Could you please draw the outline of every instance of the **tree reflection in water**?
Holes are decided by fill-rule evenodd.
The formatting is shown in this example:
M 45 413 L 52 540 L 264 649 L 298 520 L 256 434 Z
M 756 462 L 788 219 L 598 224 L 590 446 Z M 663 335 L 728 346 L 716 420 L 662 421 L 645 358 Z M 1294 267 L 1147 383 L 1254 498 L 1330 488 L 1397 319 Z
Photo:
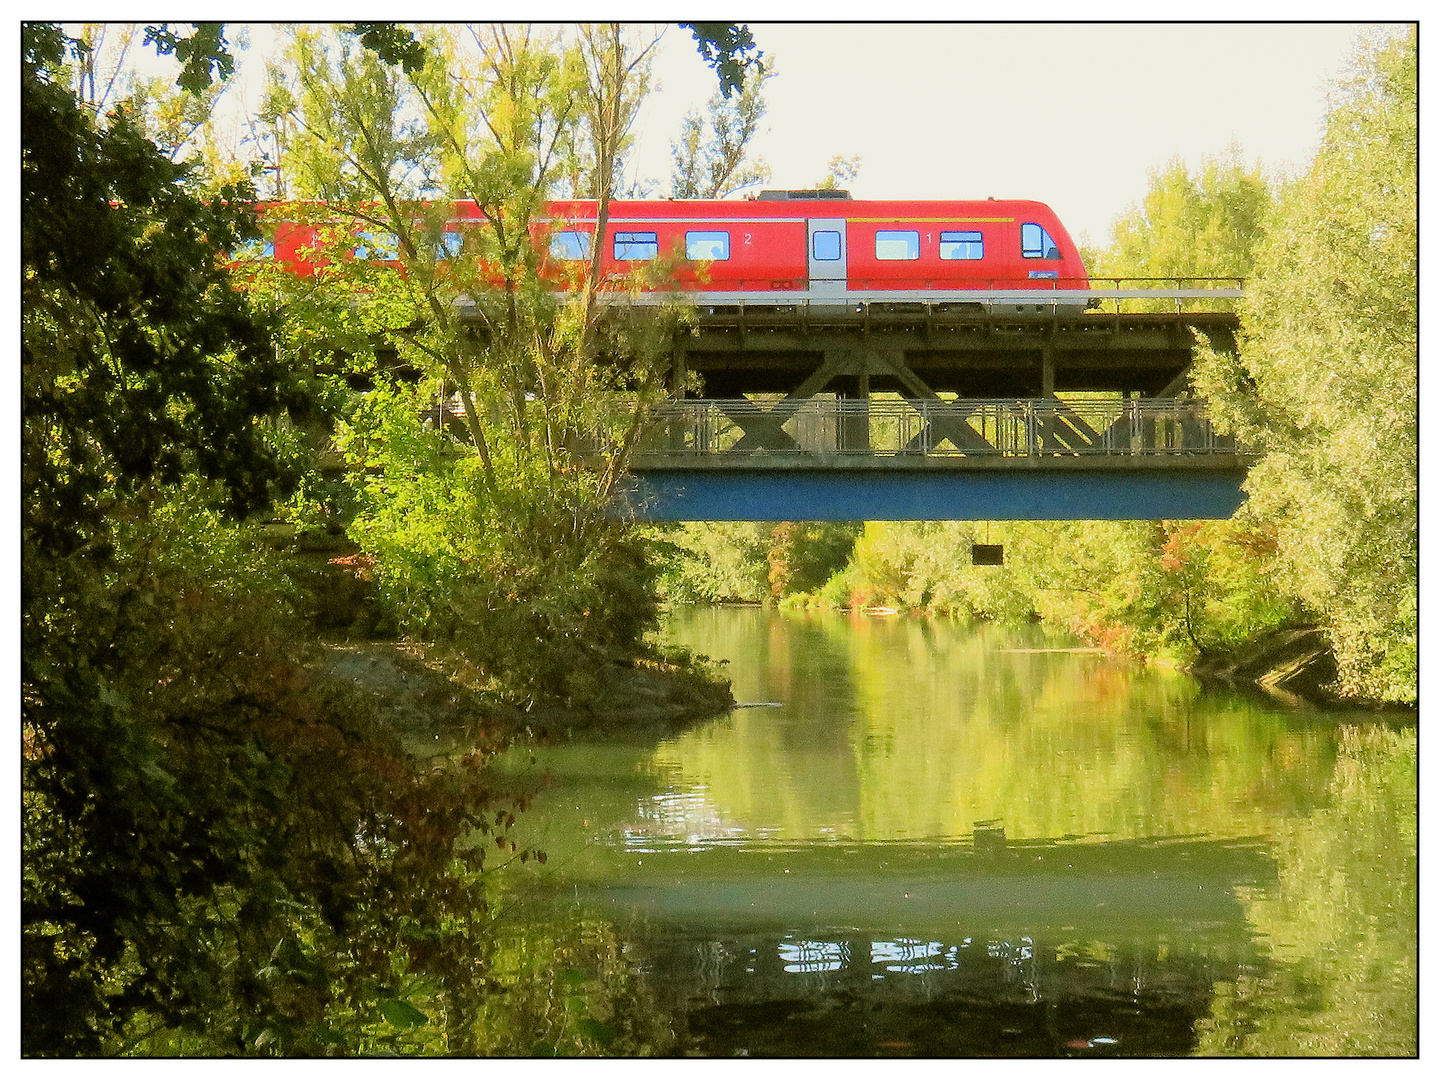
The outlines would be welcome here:
M 729 659 L 737 700 L 781 702 L 778 708 L 740 710 L 655 747 L 565 746 L 542 753 L 557 793 L 521 824 L 552 857 L 532 883 L 529 927 L 546 935 L 588 919 L 616 941 L 611 979 L 626 998 L 600 1008 L 610 1018 L 643 1006 L 648 1035 L 572 1046 L 571 1051 L 776 1055 L 1141 1056 L 1205 1054 L 1408 1054 L 1416 1050 L 1415 728 L 1381 723 L 1370 715 L 1300 713 L 1253 696 L 1207 692 L 1181 676 L 1115 664 L 1093 655 L 1034 651 L 1065 646 L 1033 629 L 1009 631 L 932 622 L 784 616 L 756 609 L 676 613 L 670 636 L 698 652 Z

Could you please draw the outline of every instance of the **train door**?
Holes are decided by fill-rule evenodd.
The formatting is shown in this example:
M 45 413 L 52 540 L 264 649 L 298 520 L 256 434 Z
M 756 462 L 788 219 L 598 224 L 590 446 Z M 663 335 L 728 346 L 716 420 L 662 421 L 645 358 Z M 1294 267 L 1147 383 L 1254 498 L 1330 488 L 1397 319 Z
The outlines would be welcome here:
M 842 219 L 808 219 L 808 266 L 809 290 L 813 293 L 844 293 L 847 287 L 847 263 L 846 220 Z

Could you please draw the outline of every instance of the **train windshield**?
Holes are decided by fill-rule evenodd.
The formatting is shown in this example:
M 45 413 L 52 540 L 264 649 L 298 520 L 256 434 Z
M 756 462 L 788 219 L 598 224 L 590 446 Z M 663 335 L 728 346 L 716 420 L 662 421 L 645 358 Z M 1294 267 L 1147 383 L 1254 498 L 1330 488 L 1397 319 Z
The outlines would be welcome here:
M 1043 227 L 1035 223 L 1026 223 L 1021 225 L 1022 257 L 1027 258 L 1060 259 L 1060 255 L 1057 244 Z

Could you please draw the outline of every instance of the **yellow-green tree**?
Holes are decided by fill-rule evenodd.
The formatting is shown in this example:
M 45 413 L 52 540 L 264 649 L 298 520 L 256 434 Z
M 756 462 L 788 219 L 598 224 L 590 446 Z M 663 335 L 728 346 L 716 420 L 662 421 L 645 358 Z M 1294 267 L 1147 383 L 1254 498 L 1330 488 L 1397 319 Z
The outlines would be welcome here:
M 692 109 L 683 117 L 680 138 L 671 142 L 672 162 L 671 193 L 674 198 L 718 198 L 751 185 L 769 180 L 770 169 L 763 159 L 751 160 L 746 151 L 766 110 L 763 85 L 777 74 L 773 66 L 745 79 L 738 94 L 733 97 L 718 89 L 707 103 L 707 116 Z
M 1277 523 L 1288 586 L 1320 616 L 1332 639 L 1345 692 L 1386 699 L 1414 700 L 1417 687 L 1417 385 L 1418 381 L 1417 212 L 1417 39 L 1414 27 L 1369 43 L 1358 53 L 1352 74 L 1335 92 L 1322 145 L 1309 172 L 1285 191 L 1268 223 L 1242 309 L 1243 342 L 1238 359 L 1212 355 L 1201 368 L 1197 382 L 1243 435 L 1263 446 L 1266 456 L 1246 481 L 1254 509 Z
M 647 88 L 652 41 L 616 24 L 564 31 L 526 26 L 430 27 L 407 45 L 410 62 L 395 66 L 332 28 L 297 27 L 290 34 L 288 65 L 272 70 L 267 114 L 288 133 L 282 161 L 294 195 L 318 201 L 334 245 L 322 273 L 283 285 L 285 314 L 300 313 L 299 298 L 315 290 L 339 298 L 387 336 L 419 379 L 415 386 L 382 386 L 355 407 L 341 436 L 360 487 L 360 512 L 349 531 L 375 558 L 380 592 L 399 628 L 493 688 L 574 702 L 603 685 L 606 663 L 646 651 L 641 639 L 655 612 L 650 570 L 628 528 L 605 517 L 648 406 L 668 392 L 669 345 L 683 311 L 655 306 L 622 312 L 601 301 L 617 283 L 602 282 L 599 255 L 634 119 Z M 598 206 L 588 259 L 575 259 L 568 280 L 541 275 L 547 252 L 532 227 L 558 195 L 593 198 Z M 382 260 L 349 257 L 359 231 L 393 252 Z M 631 287 L 664 271 L 659 260 L 636 271 Z M 473 204 L 474 213 L 455 214 L 456 201 Z M 459 408 L 444 413 L 439 404 L 453 396 Z
M 1149 190 L 1141 203 L 1132 206 L 1112 224 L 1112 246 L 1097 253 L 1089 266 L 1093 277 L 1166 278 L 1243 277 L 1250 273 L 1255 245 L 1263 235 L 1263 222 L 1272 197 L 1260 166 L 1245 166 L 1239 146 L 1232 144 L 1222 156 L 1206 156 L 1193 174 L 1180 157 L 1151 172 Z

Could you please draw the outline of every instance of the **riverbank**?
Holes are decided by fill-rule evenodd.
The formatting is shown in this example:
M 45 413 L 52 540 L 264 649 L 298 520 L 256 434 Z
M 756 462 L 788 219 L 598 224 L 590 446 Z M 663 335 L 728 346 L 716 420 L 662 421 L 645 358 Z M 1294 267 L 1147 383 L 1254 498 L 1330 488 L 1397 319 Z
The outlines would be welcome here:
M 1208 653 L 1187 665 L 1173 665 L 1205 684 L 1260 690 L 1288 704 L 1333 709 L 1414 712 L 1413 706 L 1341 695 L 1336 688 L 1339 673 L 1331 643 L 1321 626 L 1282 627 L 1256 636 L 1231 651 Z M 832 609 L 885 617 L 904 613 L 892 607 L 842 607 Z M 811 607 L 801 599 L 787 599 L 788 606 L 803 608 Z M 920 618 L 938 617 L 920 608 L 909 613 Z M 1097 647 L 1080 649 L 1115 656 L 1114 650 Z
M 327 643 L 318 666 L 320 677 L 338 681 L 372 701 L 376 708 L 394 717 L 403 730 L 420 733 L 473 727 L 478 717 L 485 741 L 497 748 L 521 738 L 551 743 L 584 733 L 602 732 L 643 739 L 666 737 L 699 720 L 722 713 L 735 704 L 728 685 L 679 665 L 643 659 L 611 665 L 598 697 L 570 708 L 541 704 L 527 710 L 493 700 L 446 673 L 437 663 L 427 661 L 422 646 L 400 641 L 333 641 Z
M 1359 626 L 1391 626 L 1383 611 L 1373 619 L 1301 602 L 1276 545 L 1275 526 L 1247 519 L 1228 522 L 1035 522 L 971 523 L 962 521 L 845 523 L 684 525 L 656 532 L 668 560 L 661 582 L 671 599 L 706 601 L 725 597 L 811 608 L 886 610 L 984 620 L 1007 626 L 1038 618 L 1114 655 L 1191 668 L 1200 679 L 1260 689 L 1325 706 L 1404 710 L 1415 697 L 1404 636 L 1380 630 L 1373 641 L 1359 633 Z M 1003 565 L 974 565 L 974 547 L 979 542 L 1003 546 Z
M 500 701 L 470 685 L 421 642 L 405 640 L 390 634 L 373 602 L 374 588 L 368 564 L 352 543 L 335 541 L 317 544 L 298 562 L 300 580 L 314 600 L 309 618 L 326 645 L 321 675 L 350 685 L 399 718 L 404 727 L 458 729 L 454 722 L 480 716 L 488 739 L 505 743 L 521 738 L 548 743 L 584 733 L 605 733 L 643 739 L 665 737 L 699 720 L 722 713 L 735 704 L 728 681 L 699 665 L 651 657 L 614 657 L 601 662 L 587 683 L 595 689 L 586 699 L 561 704 L 537 704 L 525 709 Z
M 1414 706 L 1339 695 L 1336 690 L 1338 667 L 1329 639 L 1322 628 L 1312 625 L 1277 629 L 1251 639 L 1235 650 L 1202 657 L 1187 667 L 1187 672 L 1204 683 L 1256 687 L 1291 704 L 1303 703 L 1322 708 L 1333 709 L 1414 712 Z

